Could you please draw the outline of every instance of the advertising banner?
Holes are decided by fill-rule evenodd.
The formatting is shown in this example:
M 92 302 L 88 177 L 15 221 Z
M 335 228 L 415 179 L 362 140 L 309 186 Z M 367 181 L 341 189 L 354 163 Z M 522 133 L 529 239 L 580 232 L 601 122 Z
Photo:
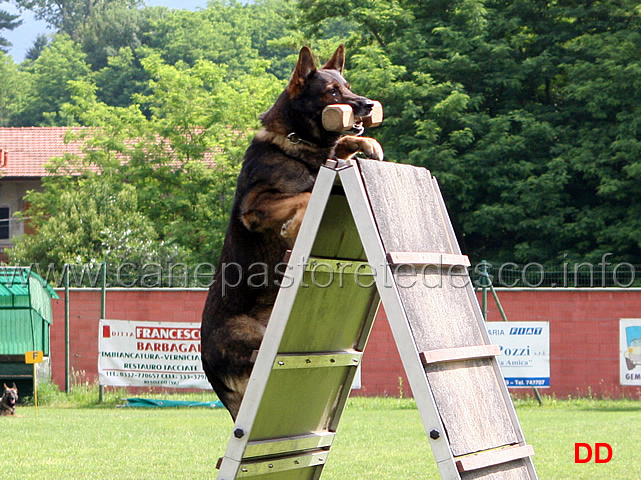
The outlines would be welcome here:
M 212 389 L 202 369 L 200 349 L 200 323 L 132 321 L 101 319 L 99 326 L 99 341 L 98 364 L 99 381 L 101 385 L 119 386 Z
M 637 386 L 641 386 L 641 319 L 620 319 L 620 340 L 619 345 L 620 381 L 621 385 Z
M 508 387 L 529 387 L 544 388 L 550 386 L 550 337 L 549 322 L 511 322 L 487 322 L 487 327 L 492 343 L 499 345 L 501 353 L 498 359 L 500 367 Z

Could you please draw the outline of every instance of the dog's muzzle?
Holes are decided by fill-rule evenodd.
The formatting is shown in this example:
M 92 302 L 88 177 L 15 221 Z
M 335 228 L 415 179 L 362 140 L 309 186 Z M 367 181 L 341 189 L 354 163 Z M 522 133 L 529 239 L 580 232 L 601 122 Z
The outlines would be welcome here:
M 360 97 L 356 102 L 350 104 L 354 112 L 354 116 L 356 120 L 352 128 L 347 132 L 350 134 L 360 136 L 358 135 L 362 135 L 365 129 L 362 119 L 371 116 L 374 105 L 373 101 L 369 99 L 364 97 Z

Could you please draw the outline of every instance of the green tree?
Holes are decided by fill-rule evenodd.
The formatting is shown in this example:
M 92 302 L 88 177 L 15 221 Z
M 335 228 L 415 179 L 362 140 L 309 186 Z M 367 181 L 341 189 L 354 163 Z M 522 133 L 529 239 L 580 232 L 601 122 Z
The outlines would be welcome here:
M 133 49 L 129 47 L 123 47 L 116 55 L 107 57 L 107 66 L 96 72 L 94 77 L 97 88 L 97 95 L 100 100 L 111 106 L 125 107 L 131 104 L 135 94 L 148 95 L 151 91 L 149 87 L 150 76 L 141 63 L 141 59 L 151 52 L 140 49 Z
M 14 15 L 4 10 L 0 10 L 0 33 L 6 30 L 13 30 L 22 24 L 22 20 L 18 20 L 20 15 Z M 0 51 L 7 52 L 11 44 L 6 38 L 0 35 Z
M 105 8 L 115 3 L 133 6 L 134 7 L 140 5 L 139 0 L 14 0 L 14 2 L 19 8 L 33 11 L 36 19 L 43 20 L 48 23 L 58 31 L 65 33 L 77 40 L 79 31 L 88 19 L 100 12 Z
M 266 0 L 244 4 L 234 0 L 213 0 L 208 3 L 207 9 L 201 11 L 173 10 L 162 8 L 145 9 L 150 11 L 148 19 L 149 24 L 142 36 L 142 43 L 158 52 L 167 63 L 174 64 L 181 61 L 193 66 L 197 60 L 207 60 L 227 67 L 229 76 L 241 75 L 251 69 L 257 60 L 269 61 L 267 69 L 281 78 L 287 77 L 291 72 L 291 62 L 283 69 L 283 57 L 292 52 L 291 47 L 277 43 L 289 25 L 288 17 L 293 11 L 290 5 L 283 0 Z
M 13 125 L 17 116 L 24 107 L 26 93 L 28 90 L 30 82 L 30 77 L 27 73 L 20 70 L 11 57 L 3 52 L 0 52 L 0 126 L 5 127 Z
M 42 53 L 42 52 L 47 46 L 49 42 L 49 37 L 45 34 L 39 34 L 33 44 L 28 50 L 25 56 L 25 60 L 30 61 L 34 61 L 38 59 Z
M 102 8 L 93 10 L 77 30 L 77 35 L 83 50 L 87 56 L 87 61 L 95 72 L 107 66 L 109 57 L 116 56 L 121 49 L 126 47 L 133 50 L 141 46 L 140 36 L 142 27 L 145 21 L 144 11 L 136 8 L 136 2 L 129 2 L 115 1 L 104 4 Z
M 229 80 L 227 70 L 208 61 L 198 61 L 193 67 L 167 65 L 156 55 L 142 61 L 151 78 L 151 94 L 137 96 L 135 101 L 152 115 L 127 134 L 131 138 L 147 138 L 146 142 L 139 144 L 127 154 L 129 161 L 121 166 L 121 174 L 138 189 L 143 212 L 153 221 L 162 239 L 182 246 L 192 253 L 192 262 L 215 261 L 221 247 L 240 161 L 250 136 L 257 126 L 258 115 L 267 109 L 283 85 L 265 72 L 264 65 L 259 63 L 248 73 L 234 80 Z M 164 138 L 167 144 L 149 146 L 156 138 Z
M 141 265 L 147 263 L 167 263 L 167 249 L 160 242 L 151 222 L 138 210 L 137 193 L 132 185 L 115 182 L 103 176 L 86 174 L 80 178 L 68 183 L 69 187 L 62 189 L 54 196 L 33 191 L 26 198 L 33 203 L 33 210 L 27 213 L 32 214 L 39 231 L 34 235 L 26 235 L 16 240 L 15 246 L 10 251 L 10 260 L 16 264 L 29 264 L 36 263 L 42 266 L 54 265 L 59 271 L 66 263 L 96 266 L 106 261 L 112 268 L 126 262 Z M 45 190 L 60 187 L 60 179 L 44 179 Z M 49 215 L 45 221 L 36 212 L 41 208 L 45 208 Z
M 134 248 L 123 247 L 117 255 L 104 239 L 103 231 L 115 232 L 113 238 L 134 227 L 116 211 L 110 225 L 100 215 L 93 221 L 97 226 L 72 235 L 76 226 L 84 217 L 69 214 L 68 202 L 80 202 L 84 196 L 96 196 L 98 210 L 109 194 L 116 200 L 135 191 L 135 201 L 128 196 L 128 207 L 144 233 L 141 238 L 149 237 L 153 242 L 138 245 L 139 259 L 166 258 L 191 264 L 216 261 L 222 245 L 241 156 L 257 123 L 258 114 L 266 109 L 283 85 L 265 71 L 262 64 L 235 80 L 228 80 L 227 69 L 207 61 L 199 61 L 192 67 L 183 64 L 167 66 L 157 54 L 143 60 L 143 65 L 150 78 L 150 95 L 137 95 L 136 104 L 125 107 L 112 107 L 98 100 L 95 85 L 86 80 L 71 81 L 72 101 L 64 106 L 61 116 L 87 126 L 76 134 L 85 144 L 83 157 L 58 159 L 51 164 L 53 175 L 45 182 L 43 192 L 29 194 L 32 205 L 29 216 L 36 219 L 39 240 L 24 239 L 14 258 L 22 262 L 48 264 L 51 260 L 46 251 L 59 234 L 70 238 L 55 249 L 57 259 L 75 258 L 78 241 L 89 244 L 86 250 L 81 250 L 80 261 L 92 263 L 94 259 L 132 259 Z M 105 195 L 93 194 L 95 184 L 103 184 Z M 96 216 L 90 207 L 87 214 L 92 220 Z M 61 194 L 68 193 L 61 208 Z M 147 234 L 150 226 L 154 235 Z
M 86 78 L 90 76 L 89 66 L 85 63 L 85 56 L 78 46 L 66 35 L 58 34 L 36 60 L 26 66 L 25 71 L 30 75 L 30 89 L 24 107 L 18 116 L 16 123 L 22 126 L 46 126 L 57 125 L 64 126 L 69 120 L 61 115 L 61 108 L 63 104 L 71 99 L 70 81 Z
M 295 54 L 299 45 L 279 42 L 280 37 L 290 24 L 288 18 L 295 11 L 285 0 L 265 0 L 260 2 L 244 4 L 237 2 L 211 2 L 205 11 L 173 10 L 160 7 L 149 7 L 134 11 L 116 3 L 105 9 L 105 13 L 89 19 L 81 31 L 80 41 L 96 76 L 97 94 L 99 99 L 112 106 L 125 106 L 130 104 L 135 93 L 149 95 L 148 83 L 150 78 L 143 66 L 143 60 L 153 54 L 159 55 L 166 63 L 173 64 L 184 63 L 192 67 L 201 59 L 225 66 L 228 79 L 244 75 L 255 69 L 258 62 L 264 64 L 267 72 L 283 80 L 289 77 L 295 59 L 287 57 L 291 54 Z
M 641 54 L 635 46 L 641 38 L 641 13 L 636 3 L 624 1 L 596 2 L 590 7 L 576 4 L 573 16 L 585 26 L 566 45 L 565 62 L 561 65 L 566 79 L 564 99 L 566 138 L 561 155 L 568 165 L 575 180 L 571 185 L 571 203 L 573 211 L 566 234 L 566 240 L 577 244 L 590 253 L 590 259 L 597 261 L 607 252 L 623 253 L 623 260 L 638 262 L 641 243 L 641 220 L 637 213 L 641 207 L 641 198 L 635 190 L 641 178 L 641 107 L 638 101 L 641 94 Z
M 639 52 L 633 47 L 641 32 L 640 9 L 630 0 L 613 0 L 584 3 L 568 0 L 551 3 L 541 0 L 509 2 L 504 0 L 411 1 L 353 0 L 300 1 L 302 28 L 317 41 L 334 38 L 330 25 L 337 18 L 354 26 L 348 42 L 348 76 L 356 90 L 383 101 L 387 118 L 383 127 L 372 133 L 380 139 L 388 158 L 428 166 L 441 183 L 454 223 L 465 250 L 476 259 L 551 262 L 568 259 L 599 261 L 603 252 L 613 252 L 616 258 L 640 263 L 641 227 L 636 212 L 640 204 L 632 186 L 637 181 L 639 136 L 637 99 L 641 94 L 638 78 Z

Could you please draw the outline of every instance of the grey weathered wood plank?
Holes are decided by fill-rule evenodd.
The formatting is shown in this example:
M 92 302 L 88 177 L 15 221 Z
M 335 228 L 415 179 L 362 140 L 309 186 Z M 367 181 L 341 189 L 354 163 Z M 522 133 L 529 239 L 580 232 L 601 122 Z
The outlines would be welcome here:
M 460 254 L 451 233 L 433 179 L 427 170 L 409 166 L 360 162 L 364 182 L 384 246 L 388 252 L 434 252 L 453 256 Z M 453 455 L 462 455 L 518 442 L 517 436 L 506 406 L 500 382 L 491 363 L 495 359 L 480 359 L 427 366 L 427 376 L 450 440 Z M 486 341 L 467 290 L 468 275 L 448 275 L 444 269 L 418 270 L 411 268 L 396 270 L 395 277 L 399 293 L 418 351 L 427 351 L 468 346 L 484 345 Z
M 441 349 L 423 352 L 420 355 L 424 365 L 446 362 L 459 361 L 468 359 L 488 357 L 497 357 L 500 353 L 500 347 L 497 345 L 491 344 L 493 345 L 484 345 L 457 347 L 445 349 Z
M 379 162 L 363 161 L 359 164 L 372 208 L 386 252 L 432 252 L 455 253 L 446 231 L 438 198 L 434 193 L 431 175 L 428 170 L 417 168 L 413 166 Z
M 516 443 L 518 439 L 498 383 L 501 379 L 497 379 L 490 359 L 476 359 L 457 362 L 429 365 L 426 369 L 427 377 L 449 438 L 453 455 L 458 456 Z
M 457 458 L 456 462 L 459 472 L 471 471 L 486 468 L 521 459 L 528 457 L 534 454 L 532 446 L 527 445 L 510 445 L 510 446 L 477 453 Z
M 466 472 L 461 473 L 461 480 L 531 480 L 532 478 L 529 473 L 526 466 L 526 460 L 524 459 L 474 471 Z
M 464 255 L 445 253 L 421 252 L 388 252 L 388 258 L 391 264 L 424 265 L 430 265 L 439 267 L 447 270 L 457 266 L 468 267 L 471 265 L 468 257 Z
M 465 289 L 456 284 L 466 282 L 469 277 L 454 277 L 440 274 L 424 274 L 418 273 L 414 275 L 398 272 L 395 277 L 398 286 L 398 290 L 419 351 L 426 351 L 447 348 L 486 344 L 479 326 L 475 319 L 469 297 Z

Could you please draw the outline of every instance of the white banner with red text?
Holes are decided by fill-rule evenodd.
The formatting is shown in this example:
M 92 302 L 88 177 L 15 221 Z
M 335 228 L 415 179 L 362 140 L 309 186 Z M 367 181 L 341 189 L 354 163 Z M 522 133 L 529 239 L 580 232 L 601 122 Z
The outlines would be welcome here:
M 122 386 L 211 389 L 203 370 L 201 362 L 200 323 L 136 321 L 101 319 L 99 326 L 99 341 L 98 362 L 99 384 L 107 386 Z

